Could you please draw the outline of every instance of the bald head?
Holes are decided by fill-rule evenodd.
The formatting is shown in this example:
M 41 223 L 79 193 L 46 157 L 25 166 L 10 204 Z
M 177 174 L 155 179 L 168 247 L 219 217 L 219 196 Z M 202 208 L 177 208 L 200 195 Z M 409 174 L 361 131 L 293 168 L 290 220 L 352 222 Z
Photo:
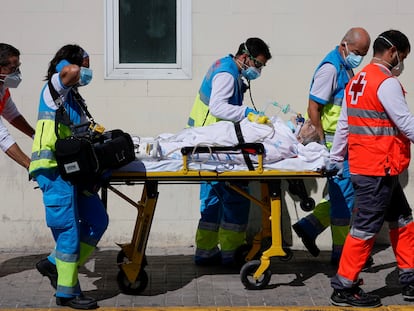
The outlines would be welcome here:
M 341 46 L 343 46 L 347 44 L 349 50 L 354 52 L 355 53 L 359 55 L 364 56 L 366 55 L 369 49 L 370 43 L 371 42 L 370 37 L 368 33 L 364 28 L 359 27 L 356 27 L 349 29 L 343 38 L 341 42 Z

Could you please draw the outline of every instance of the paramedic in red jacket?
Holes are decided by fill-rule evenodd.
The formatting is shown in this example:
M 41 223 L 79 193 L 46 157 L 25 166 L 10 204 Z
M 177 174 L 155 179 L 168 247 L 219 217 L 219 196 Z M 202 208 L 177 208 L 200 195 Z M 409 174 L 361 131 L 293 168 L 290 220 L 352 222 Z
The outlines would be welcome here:
M 339 166 L 348 145 L 349 164 L 352 182 L 355 190 L 355 206 L 350 231 L 345 242 L 337 273 L 330 281 L 334 291 L 331 297 L 331 303 L 338 306 L 374 307 L 381 305 L 380 296 L 364 293 L 359 286 L 362 282 L 358 277 L 372 249 L 375 239 L 385 221 L 389 222 L 389 234 L 399 271 L 399 280 L 402 286 L 403 297 L 408 300 L 414 300 L 414 225 L 411 210 L 399 181 L 399 175 L 408 167 L 410 160 L 410 141 L 414 143 L 414 116 L 410 113 L 405 98 L 405 92 L 397 77 L 401 74 L 404 67 L 404 60 L 410 52 L 410 43 L 404 34 L 396 30 L 389 30 L 378 36 L 373 44 L 374 56 L 370 64 L 365 67 L 349 82 L 345 91 L 345 100 L 331 151 L 331 167 Z

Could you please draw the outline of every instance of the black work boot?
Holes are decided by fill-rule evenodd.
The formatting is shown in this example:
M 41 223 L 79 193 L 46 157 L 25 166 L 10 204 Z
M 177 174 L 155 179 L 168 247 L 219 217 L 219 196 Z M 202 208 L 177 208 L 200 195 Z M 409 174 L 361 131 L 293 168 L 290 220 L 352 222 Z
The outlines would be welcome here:
M 360 287 L 356 286 L 351 288 L 344 289 L 338 290 L 340 289 L 335 289 L 330 298 L 330 302 L 334 305 L 344 307 L 348 306 L 373 308 L 374 307 L 378 307 L 382 305 L 381 301 L 379 296 L 365 293 Z
M 405 300 L 410 301 L 414 301 L 414 284 L 410 284 L 405 286 L 404 286 L 402 290 L 402 295 L 404 299 Z
M 98 308 L 97 300 L 91 297 L 85 296 L 82 294 L 78 296 L 70 298 L 56 297 L 56 304 L 60 306 L 67 306 L 76 309 L 89 310 Z
M 48 277 L 50 281 L 52 287 L 55 289 L 57 288 L 57 283 L 58 275 L 57 271 L 56 266 L 52 263 L 46 258 L 44 258 L 40 260 L 40 261 L 36 263 L 36 267 L 39 272 L 44 276 Z
M 316 243 L 315 239 L 311 238 L 301 227 L 299 223 L 295 223 L 292 227 L 296 233 L 302 240 L 303 243 L 310 253 L 315 257 L 317 257 L 319 255 L 320 251 L 316 244 Z

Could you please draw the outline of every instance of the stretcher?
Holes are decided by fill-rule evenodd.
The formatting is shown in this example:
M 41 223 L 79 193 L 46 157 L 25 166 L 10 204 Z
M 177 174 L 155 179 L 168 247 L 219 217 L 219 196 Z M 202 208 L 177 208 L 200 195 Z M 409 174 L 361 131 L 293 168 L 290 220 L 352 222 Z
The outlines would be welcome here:
M 215 152 L 223 150 L 227 152 L 234 150 L 257 154 L 258 164 L 251 170 L 219 172 L 215 171 L 199 170 L 188 169 L 188 156 L 195 153 L 194 147 L 182 147 L 183 165 L 179 171 L 153 172 L 138 171 L 123 169 L 112 172 L 110 180 L 102 189 L 102 199 L 105 204 L 107 203 L 108 190 L 122 198 L 138 210 L 131 241 L 124 244 L 118 244 L 121 248 L 116 259 L 120 270 L 117 279 L 120 290 L 125 294 L 136 295 L 142 292 L 148 284 L 148 276 L 144 269 L 146 264 L 145 252 L 159 193 L 158 185 L 162 183 L 173 183 L 177 184 L 214 181 L 223 181 L 229 187 L 259 206 L 262 211 L 262 223 L 261 230 L 254 236 L 252 245 L 241 247 L 238 251 L 238 256 L 244 265 L 241 269 L 241 280 L 247 289 L 262 289 L 270 282 L 271 272 L 269 268 L 270 258 L 275 256 L 287 259 L 289 258 L 289 250 L 283 247 L 281 228 L 281 200 L 282 194 L 281 181 L 286 179 L 289 183 L 289 192 L 300 197 L 302 209 L 309 211 L 313 209 L 315 204 L 314 200 L 308 196 L 302 180 L 324 177 L 324 173 L 320 171 L 299 171 L 267 170 L 263 168 L 262 157 L 264 153 L 264 148 L 262 144 L 242 144 L 235 147 L 215 147 Z M 244 191 L 232 183 L 236 181 L 260 181 L 260 197 L 256 197 Z M 116 185 L 143 185 L 140 200 L 136 201 L 118 190 Z M 197 147 L 197 152 L 211 152 L 211 148 Z M 264 246 L 263 241 L 270 241 L 270 245 Z

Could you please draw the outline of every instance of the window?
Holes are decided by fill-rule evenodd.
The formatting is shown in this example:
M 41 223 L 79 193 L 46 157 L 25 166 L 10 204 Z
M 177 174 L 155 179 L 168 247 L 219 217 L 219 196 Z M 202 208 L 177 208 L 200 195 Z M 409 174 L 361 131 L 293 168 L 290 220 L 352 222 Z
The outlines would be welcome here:
M 106 39 L 105 58 L 105 79 L 191 79 L 192 54 L 191 47 L 191 0 L 106 0 L 106 28 L 105 35 Z

